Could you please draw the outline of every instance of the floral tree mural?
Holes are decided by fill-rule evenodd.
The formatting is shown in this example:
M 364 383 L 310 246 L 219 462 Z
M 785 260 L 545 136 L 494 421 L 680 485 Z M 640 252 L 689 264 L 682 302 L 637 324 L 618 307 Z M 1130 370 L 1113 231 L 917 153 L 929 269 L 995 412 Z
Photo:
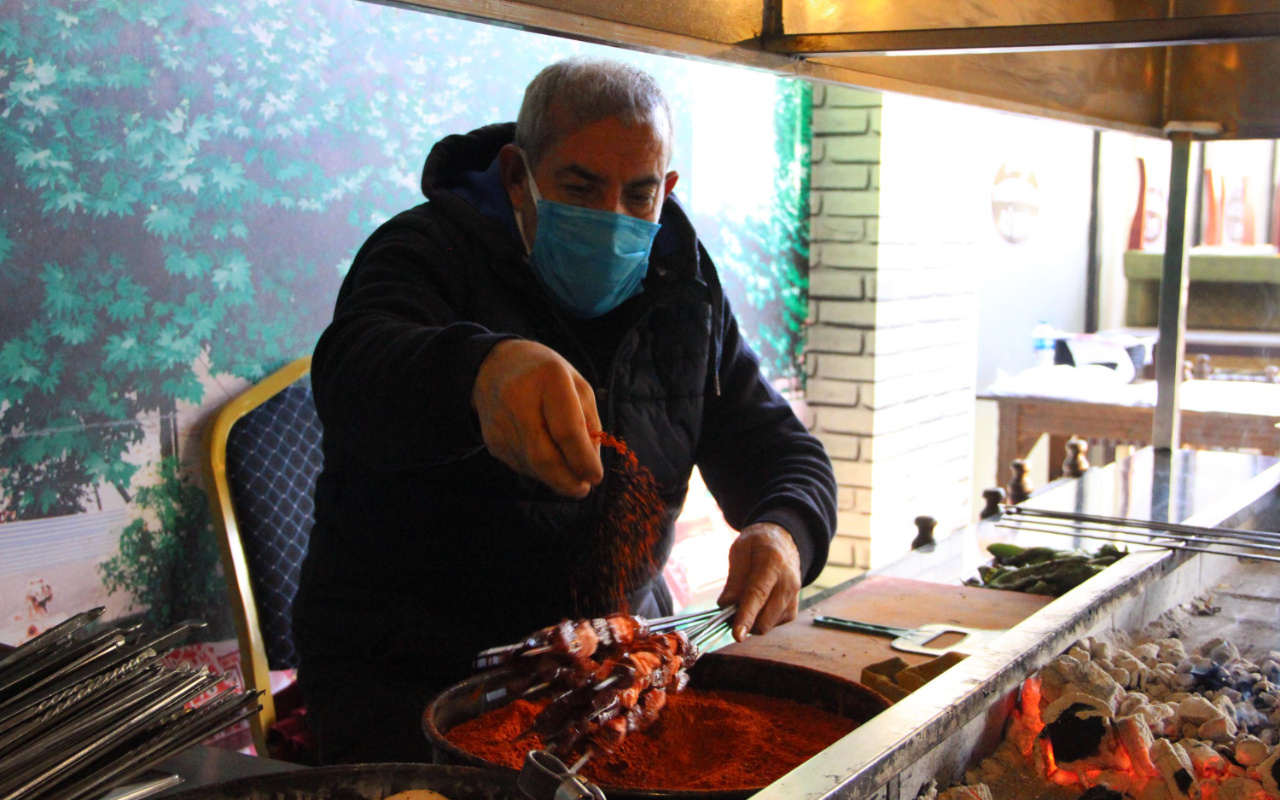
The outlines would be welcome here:
M 36 527 L 40 521 L 113 511 L 115 550 L 94 558 L 99 590 L 127 594 L 130 608 L 162 624 L 187 613 L 217 614 L 223 592 L 200 488 L 191 482 L 199 424 L 226 394 L 310 350 L 326 322 L 344 271 L 358 246 L 381 221 L 420 201 L 420 166 L 431 144 L 442 136 L 514 116 L 524 86 L 541 65 L 577 52 L 606 54 L 637 62 L 670 88 L 684 137 L 697 116 L 683 87 L 692 79 L 714 80 L 714 67 L 627 53 L 350 0 L 225 2 L 61 0 L 4 0 L 0 10 L 0 296 L 0 523 L 0 557 L 58 539 L 57 526 Z M 736 304 L 772 376 L 795 376 L 804 308 L 807 89 L 797 83 L 770 79 L 776 124 L 775 202 L 732 231 L 716 218 L 695 218 L 721 263 Z M 697 180 L 683 139 L 676 147 L 681 171 Z M 35 579 L 0 571 L 0 589 Z

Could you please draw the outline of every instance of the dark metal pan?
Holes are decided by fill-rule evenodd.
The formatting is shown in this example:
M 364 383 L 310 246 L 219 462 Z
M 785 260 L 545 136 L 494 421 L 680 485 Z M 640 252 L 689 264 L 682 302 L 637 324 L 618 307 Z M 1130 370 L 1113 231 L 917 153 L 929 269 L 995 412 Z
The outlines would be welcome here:
M 864 685 L 823 672 L 784 663 L 722 655 L 714 652 L 702 656 L 691 670 L 691 687 L 749 692 L 804 703 L 862 723 L 890 706 L 886 699 Z M 448 689 L 433 699 L 423 715 L 424 730 L 434 749 L 437 762 L 478 766 L 501 770 L 514 778 L 516 771 L 487 762 L 456 747 L 444 736 L 451 728 L 512 700 L 503 688 L 514 673 L 507 668 L 479 674 Z M 658 791 L 600 785 L 609 800 L 651 800 L 656 797 L 674 800 L 736 800 L 750 796 L 764 786 L 742 791 Z

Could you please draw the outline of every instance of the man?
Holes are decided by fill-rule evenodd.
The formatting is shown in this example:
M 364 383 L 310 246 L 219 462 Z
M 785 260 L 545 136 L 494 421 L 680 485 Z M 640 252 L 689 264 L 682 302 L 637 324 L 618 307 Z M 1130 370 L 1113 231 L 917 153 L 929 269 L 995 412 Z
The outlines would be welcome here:
M 740 536 L 731 549 L 729 579 L 719 602 L 738 604 L 733 634 L 763 633 L 796 615 L 798 589 L 823 568 L 834 521 L 834 483 L 829 460 L 780 396 L 762 379 L 721 290 L 714 268 L 672 193 L 678 176 L 668 169 L 673 132 L 669 106 L 651 77 L 627 65 L 575 59 L 545 68 L 528 87 L 517 123 L 491 126 L 438 142 L 427 159 L 422 185 L 428 201 L 383 225 L 359 252 L 338 297 L 333 321 L 316 346 L 313 389 L 324 428 L 325 465 L 316 491 L 316 521 L 295 607 L 295 634 L 302 659 L 299 676 L 325 761 L 425 760 L 431 757 L 418 722 L 431 695 L 467 676 L 471 658 L 483 648 L 515 641 L 562 618 L 613 611 L 599 587 L 620 589 L 630 612 L 653 617 L 671 612 L 670 596 L 658 573 L 671 548 L 673 527 L 695 463 Z M 608 526 L 611 451 L 603 456 L 590 435 L 602 430 L 622 438 L 655 477 L 664 507 L 658 539 L 645 544 L 638 573 L 617 562 L 616 531 Z

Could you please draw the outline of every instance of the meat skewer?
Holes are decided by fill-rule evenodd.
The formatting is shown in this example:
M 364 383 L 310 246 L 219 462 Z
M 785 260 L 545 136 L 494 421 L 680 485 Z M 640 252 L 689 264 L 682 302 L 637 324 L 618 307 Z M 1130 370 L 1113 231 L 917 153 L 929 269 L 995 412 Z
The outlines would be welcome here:
M 682 691 L 689 682 L 688 668 L 698 659 L 700 648 L 722 634 L 736 609 L 732 607 L 648 620 L 620 613 L 594 619 L 566 620 L 535 632 L 520 643 L 483 651 L 476 659 L 477 666 L 508 664 L 516 668 L 517 676 L 507 691 L 527 697 L 550 691 L 555 693 L 523 736 L 541 734 L 549 752 L 562 758 L 579 751 L 579 766 L 594 754 L 613 752 L 629 734 L 649 728 L 658 718 L 670 694 Z
M 550 653 L 564 654 L 576 659 L 590 658 L 599 647 L 625 646 L 652 633 L 665 633 L 687 627 L 693 628 L 723 614 L 726 609 L 711 609 L 702 611 L 650 620 L 621 613 L 616 613 L 605 617 L 573 621 L 566 619 L 556 625 L 537 631 L 522 642 L 491 648 L 481 652 L 474 661 L 474 667 L 479 670 L 495 667 L 509 662 L 516 657 L 533 657 Z

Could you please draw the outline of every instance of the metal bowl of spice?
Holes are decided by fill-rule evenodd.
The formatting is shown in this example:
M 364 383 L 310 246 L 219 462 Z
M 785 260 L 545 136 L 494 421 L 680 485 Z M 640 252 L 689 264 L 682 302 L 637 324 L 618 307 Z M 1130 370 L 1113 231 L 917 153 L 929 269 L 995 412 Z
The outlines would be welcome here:
M 705 654 L 692 668 L 689 689 L 670 697 L 660 717 L 648 730 L 631 735 L 608 757 L 592 757 L 580 772 L 601 787 L 610 799 L 679 798 L 690 800 L 724 800 L 749 797 L 889 706 L 887 699 L 861 684 L 795 665 L 714 653 Z M 539 701 L 511 697 L 505 690 L 514 675 L 511 670 L 501 669 L 473 676 L 438 695 L 424 712 L 423 726 L 440 762 L 502 769 L 515 773 L 527 752 L 542 746 L 539 737 L 529 731 L 541 706 Z

